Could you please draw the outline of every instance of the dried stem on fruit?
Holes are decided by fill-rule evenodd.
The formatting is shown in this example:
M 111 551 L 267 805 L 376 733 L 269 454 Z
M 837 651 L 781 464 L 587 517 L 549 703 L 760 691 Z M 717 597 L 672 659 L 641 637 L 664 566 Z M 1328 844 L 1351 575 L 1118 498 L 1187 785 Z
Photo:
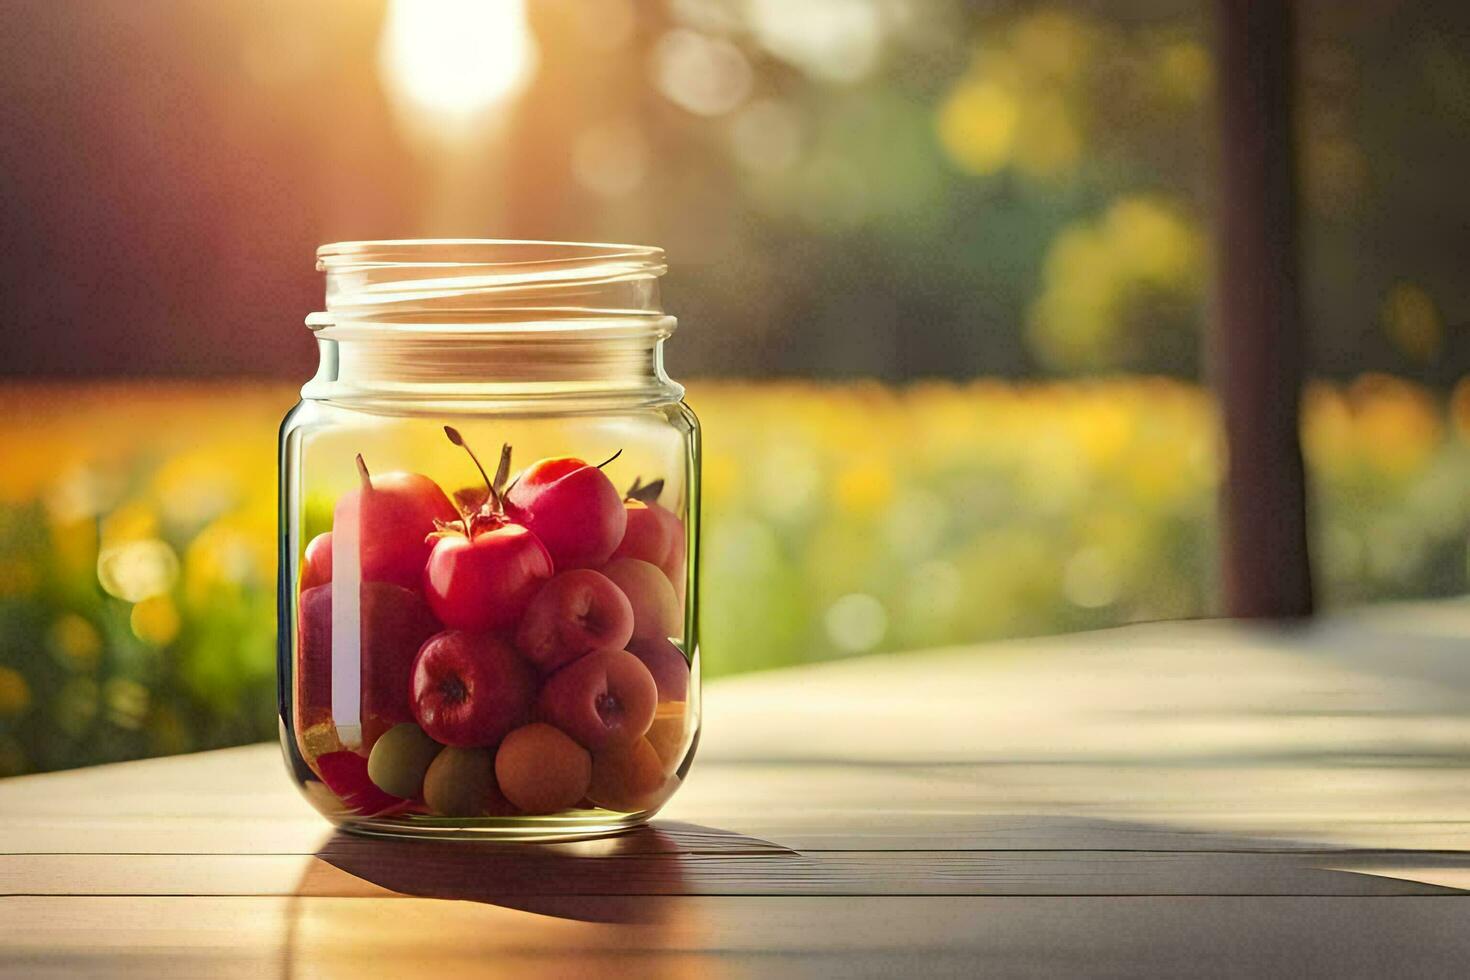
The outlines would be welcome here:
M 493 529 L 506 523 L 504 504 L 506 489 L 505 484 L 511 466 L 512 448 L 510 444 L 503 444 L 495 475 L 491 477 L 459 431 L 451 426 L 444 425 L 444 431 L 451 443 L 464 449 L 470 456 L 485 482 L 487 495 L 483 502 L 477 502 L 462 490 L 455 493 L 455 501 L 462 515 L 461 522 L 466 536 L 473 536 L 477 531 Z M 437 529 L 432 536 L 442 536 L 447 533 L 459 533 L 448 523 L 436 522 Z
M 496 486 L 496 481 L 491 479 L 472 448 L 465 442 L 458 430 L 451 426 L 445 425 L 443 430 L 451 443 L 464 449 L 469 455 L 484 480 L 489 493 L 488 504 L 493 505 L 493 509 L 498 513 L 501 509 L 501 504 Z M 508 457 L 509 445 L 502 450 L 502 466 L 508 465 Z
M 500 458 L 492 488 L 496 494 L 503 498 L 505 491 L 505 486 L 509 473 L 511 462 L 512 446 L 507 443 L 502 446 Z
M 662 492 L 665 482 L 663 478 L 659 478 L 645 485 L 641 483 L 641 477 L 635 477 L 634 481 L 625 494 L 624 499 L 630 501 L 638 501 L 648 504 L 656 502 Z
M 456 521 L 447 522 L 436 518 L 433 522 L 435 530 L 426 536 L 425 541 L 435 541 L 446 536 L 461 534 L 468 537 L 471 532 L 469 517 L 463 516 Z

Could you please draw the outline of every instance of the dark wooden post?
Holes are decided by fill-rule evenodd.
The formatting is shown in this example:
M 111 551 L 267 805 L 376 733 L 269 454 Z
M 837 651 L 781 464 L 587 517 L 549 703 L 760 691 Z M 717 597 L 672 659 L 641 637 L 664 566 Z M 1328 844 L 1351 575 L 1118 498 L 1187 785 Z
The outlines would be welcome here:
M 1222 168 L 1219 225 L 1218 290 L 1213 350 L 1215 383 L 1223 412 L 1227 465 L 1221 499 L 1223 582 L 1226 613 L 1239 617 L 1298 617 L 1312 613 L 1303 464 L 1299 435 L 1303 348 L 1299 309 L 1294 137 L 1292 120 L 1293 4 L 1288 0 L 1217 0 L 1217 60 Z

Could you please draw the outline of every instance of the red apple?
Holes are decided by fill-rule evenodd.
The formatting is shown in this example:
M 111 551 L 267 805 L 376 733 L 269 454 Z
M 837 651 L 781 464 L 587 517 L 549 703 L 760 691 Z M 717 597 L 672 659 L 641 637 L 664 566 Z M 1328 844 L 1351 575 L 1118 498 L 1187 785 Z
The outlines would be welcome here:
M 643 663 L 653 677 L 658 690 L 659 702 L 684 701 L 687 697 L 690 674 L 689 663 L 677 647 L 665 637 L 634 639 L 625 648 Z
M 539 460 L 526 469 L 507 493 L 506 510 L 510 517 L 531 529 L 545 544 L 558 570 L 598 566 L 607 560 L 624 537 L 627 514 L 617 491 L 606 475 L 597 467 L 571 456 Z
M 366 581 L 385 581 L 411 588 L 417 588 L 432 545 L 426 539 L 437 527 L 436 522 L 454 521 L 460 516 L 437 483 L 420 474 L 399 472 L 370 476 L 360 454 L 357 459 L 362 486 L 346 493 L 338 500 L 334 513 L 334 530 L 338 539 L 349 527 L 356 533 L 361 580 Z
M 365 739 L 370 748 L 369 727 L 378 733 L 395 723 L 413 720 L 409 694 L 414 661 L 423 643 L 442 628 L 418 594 L 387 582 L 363 582 L 360 587 L 357 619 L 359 626 L 358 664 L 361 673 L 360 708 Z M 300 597 L 295 688 L 298 731 L 332 717 L 332 624 L 333 584 L 328 584 L 307 589 Z
M 299 590 L 303 592 L 311 588 L 328 583 L 332 580 L 332 533 L 328 531 L 317 535 L 310 540 L 305 549 L 300 576 Z
M 587 655 L 563 668 L 546 680 L 538 701 L 538 712 L 541 718 L 563 731 L 594 752 L 612 746 L 630 744 L 649 731 L 657 707 L 658 693 L 653 677 L 639 659 L 626 651 L 599 651 Z
M 682 609 L 673 585 L 659 568 L 647 562 L 628 558 L 613 559 L 601 569 L 602 573 L 621 589 L 628 598 L 634 613 L 633 637 L 653 639 L 680 635 L 682 631 Z
M 519 524 L 476 521 L 470 522 L 470 536 L 448 530 L 436 541 L 423 571 L 423 589 L 433 611 L 448 628 L 475 631 L 513 627 L 553 570 L 552 559 L 534 533 Z
M 505 734 L 525 721 L 535 692 L 536 678 L 531 668 L 506 642 L 494 636 L 449 630 L 427 640 L 413 665 L 412 694 L 414 717 L 425 733 L 442 744 L 464 747 L 486 747 L 496 745 Z
M 621 590 L 602 574 L 588 569 L 574 569 L 558 573 L 543 586 L 528 606 L 516 634 L 516 646 L 542 673 L 549 673 L 590 652 L 623 649 L 632 635 L 634 614 L 631 604 Z

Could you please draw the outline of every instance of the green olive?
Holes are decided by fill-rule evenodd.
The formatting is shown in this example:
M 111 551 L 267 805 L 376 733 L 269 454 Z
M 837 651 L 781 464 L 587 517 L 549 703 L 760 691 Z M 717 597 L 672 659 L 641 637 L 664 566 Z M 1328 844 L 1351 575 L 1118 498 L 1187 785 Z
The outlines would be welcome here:
M 498 793 L 494 772 L 493 754 L 489 749 L 477 748 L 446 747 L 430 764 L 423 782 L 423 797 L 430 809 L 443 816 L 466 817 L 483 815 Z
M 386 793 L 406 799 L 416 799 L 423 793 L 426 774 L 435 758 L 440 754 L 442 746 L 424 733 L 415 723 L 400 723 L 380 736 L 374 744 L 368 759 L 368 774 L 373 783 Z

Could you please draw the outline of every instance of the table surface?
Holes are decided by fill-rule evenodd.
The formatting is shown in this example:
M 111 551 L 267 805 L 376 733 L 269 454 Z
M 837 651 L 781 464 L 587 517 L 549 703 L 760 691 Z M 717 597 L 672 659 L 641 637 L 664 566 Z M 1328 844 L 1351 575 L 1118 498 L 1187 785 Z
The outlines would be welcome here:
M 1072 636 L 855 660 L 730 679 L 707 686 L 705 740 L 686 786 L 652 827 L 615 838 L 550 846 L 369 841 L 332 831 L 289 786 L 275 746 L 259 746 L 0 781 L 0 974 L 23 976 L 443 976 L 469 974 L 798 975 L 1464 975 L 1470 948 L 1470 604 L 1392 606 L 1286 631 L 1221 623 L 1159 624 Z

